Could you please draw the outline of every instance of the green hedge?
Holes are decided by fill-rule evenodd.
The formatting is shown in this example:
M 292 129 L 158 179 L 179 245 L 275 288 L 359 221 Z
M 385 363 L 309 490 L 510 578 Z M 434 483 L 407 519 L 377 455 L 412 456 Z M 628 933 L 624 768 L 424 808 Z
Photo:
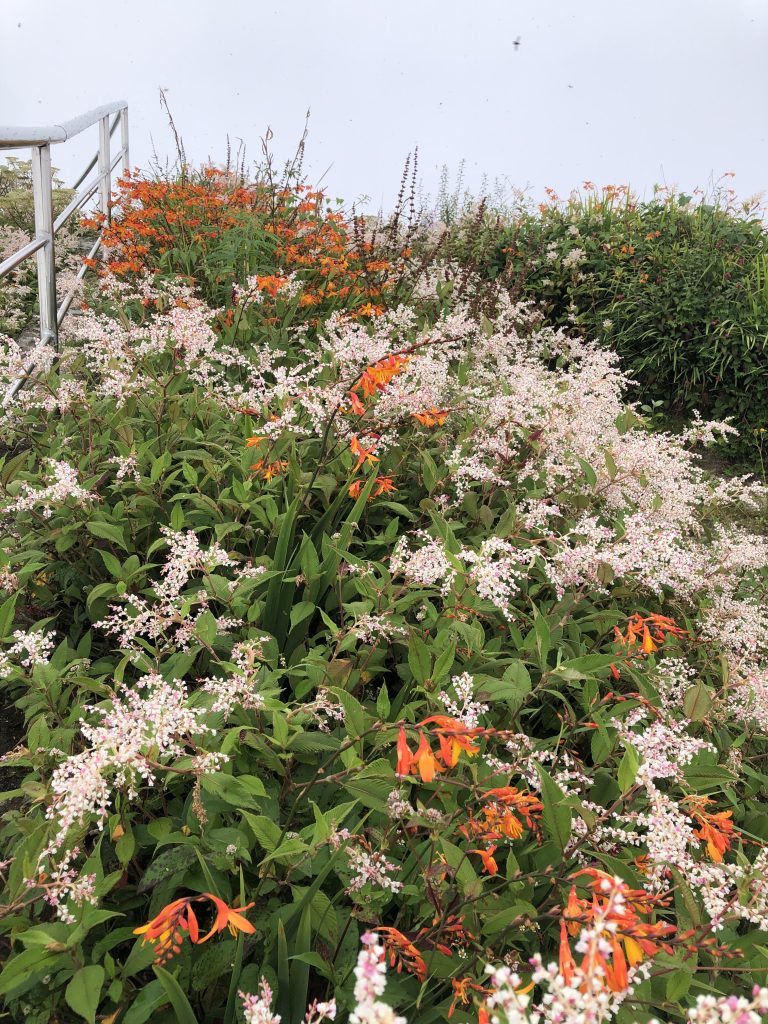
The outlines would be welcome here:
M 696 408 L 709 418 L 733 417 L 742 437 L 731 445 L 732 455 L 755 457 L 762 442 L 768 402 L 768 236 L 755 203 L 735 204 L 730 191 L 720 190 L 705 199 L 659 191 L 648 201 L 639 201 L 623 189 L 608 188 L 518 212 L 495 230 L 474 231 L 474 256 L 488 276 L 504 275 L 521 298 L 534 299 L 557 324 L 604 342 L 619 352 L 624 369 L 639 382 L 638 395 L 643 401 L 662 400 L 670 413 L 688 414 Z M 457 242 L 467 250 L 469 238 Z

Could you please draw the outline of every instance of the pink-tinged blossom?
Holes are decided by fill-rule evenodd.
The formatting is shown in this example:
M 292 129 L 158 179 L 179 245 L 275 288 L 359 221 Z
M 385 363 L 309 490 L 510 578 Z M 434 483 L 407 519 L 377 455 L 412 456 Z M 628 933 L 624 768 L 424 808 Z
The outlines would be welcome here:
M 510 604 L 517 593 L 535 556 L 535 552 L 517 549 L 511 544 L 498 537 L 489 537 L 481 543 L 479 549 L 462 548 L 457 557 L 469 567 L 467 574 L 467 580 L 475 589 L 479 597 L 490 602 L 508 619 L 514 618 Z
M 397 638 L 401 638 L 407 636 L 407 631 L 405 627 L 394 622 L 386 615 L 364 614 L 357 617 L 353 628 L 361 643 L 375 645 L 382 641 L 390 641 Z
M 389 876 L 400 869 L 397 865 L 388 861 L 382 853 L 368 849 L 363 846 L 355 844 L 348 847 L 347 854 L 350 870 L 354 873 L 346 890 L 347 894 L 359 893 L 369 885 L 395 894 L 403 889 L 403 883 Z
M 17 656 L 24 668 L 30 669 L 37 665 L 43 665 L 48 664 L 49 658 L 55 646 L 55 633 L 50 633 L 16 630 L 13 635 L 15 642 L 7 651 L 7 655 Z
M 28 483 L 23 483 L 15 499 L 7 506 L 5 511 L 14 513 L 38 509 L 45 518 L 50 518 L 56 508 L 71 500 L 77 504 L 98 500 L 98 496 L 82 487 L 79 481 L 79 475 L 76 469 L 63 460 L 46 459 L 47 469 L 43 477 L 50 482 L 40 487 L 35 487 Z
M 424 543 L 412 550 L 410 538 L 406 536 L 401 537 L 394 548 L 390 560 L 390 569 L 393 575 L 401 574 L 410 584 L 424 587 L 438 585 L 444 596 L 449 591 L 456 573 L 456 568 L 449 560 L 442 542 L 429 536 L 425 531 L 420 530 L 415 532 L 410 536 Z
M 154 584 L 154 601 L 140 595 L 127 595 L 125 606 L 111 606 L 112 614 L 96 625 L 109 633 L 118 636 L 122 647 L 138 649 L 137 638 L 143 637 L 151 641 L 165 641 L 183 649 L 192 642 L 198 617 L 206 610 L 208 599 L 205 590 L 198 590 L 192 602 L 203 605 L 195 615 L 190 610 L 190 598 L 182 594 L 195 574 L 208 574 L 219 566 L 230 567 L 236 564 L 216 541 L 206 548 L 202 548 L 194 531 L 176 532 L 164 527 L 160 531 L 164 534 L 170 550 L 162 570 L 162 579 Z M 218 632 L 224 633 L 239 625 L 239 620 L 222 617 L 217 620 Z
M 375 933 L 367 932 L 361 936 L 362 948 L 359 953 L 354 971 L 356 981 L 354 989 L 355 1007 L 349 1017 L 350 1024 L 407 1024 L 406 1019 L 398 1014 L 386 1003 L 380 999 L 386 988 L 385 947 L 379 943 Z
M 468 728 L 474 728 L 479 725 L 481 716 L 489 711 L 488 705 L 474 700 L 475 687 L 472 676 L 467 672 L 460 675 L 452 677 L 451 682 L 457 700 L 452 699 L 446 691 L 441 691 L 439 696 L 448 714 L 461 722 Z
M 26 887 L 30 890 L 37 889 L 42 890 L 42 898 L 55 911 L 57 918 L 68 924 L 76 923 L 73 908 L 89 904 L 96 905 L 96 875 L 92 873 L 81 874 L 71 865 L 81 852 L 77 846 L 64 853 L 63 857 L 47 871 L 39 870 L 36 876 L 25 880 Z
M 72 830 L 77 826 L 94 824 L 99 830 L 103 830 L 116 790 L 124 790 L 130 799 L 137 799 L 139 788 L 155 784 L 158 770 L 188 753 L 192 738 L 212 732 L 201 719 L 205 710 L 190 707 L 187 689 L 182 682 L 166 680 L 154 673 L 143 677 L 130 687 L 122 687 L 109 706 L 87 706 L 85 710 L 96 719 L 95 725 L 83 718 L 79 728 L 88 746 L 82 752 L 68 757 L 54 770 L 50 785 L 53 799 L 46 816 L 56 824 L 56 834 L 43 856 L 56 854 L 65 844 Z M 214 766 L 220 769 L 222 761 L 219 755 Z
M 243 1013 L 245 1024 L 281 1024 L 281 1016 L 272 1012 L 271 1007 L 273 996 L 272 991 L 266 979 L 262 977 L 258 994 L 247 994 L 242 991 L 238 992 L 243 1004 Z
M 259 691 L 259 677 L 264 659 L 263 644 L 269 642 L 270 637 L 266 636 L 259 639 L 244 641 L 233 646 L 231 658 L 236 667 L 233 673 L 225 677 L 209 677 L 203 681 L 203 690 L 215 697 L 210 710 L 228 715 L 236 706 L 248 710 L 257 711 L 264 708 L 264 698 Z

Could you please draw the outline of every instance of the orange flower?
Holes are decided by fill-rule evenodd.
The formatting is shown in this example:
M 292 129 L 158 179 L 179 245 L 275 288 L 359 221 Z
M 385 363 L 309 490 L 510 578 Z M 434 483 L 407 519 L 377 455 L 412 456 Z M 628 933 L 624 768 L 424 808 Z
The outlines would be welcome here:
M 448 1019 L 452 1016 L 459 1002 L 463 1005 L 469 1005 L 471 996 L 470 990 L 486 994 L 489 994 L 489 989 L 485 988 L 481 985 L 474 982 L 470 976 L 459 979 L 453 978 L 451 980 L 453 991 L 453 999 L 447 1015 Z M 484 1008 L 480 1007 L 478 1011 L 479 1015 Z
M 399 776 L 407 776 L 410 774 L 412 762 L 412 755 L 409 747 L 405 729 L 401 726 L 399 730 L 397 745 L 397 751 L 398 757 L 396 771 Z
M 411 755 L 404 727 L 400 727 L 397 744 L 398 757 L 397 772 L 401 775 L 418 774 L 424 783 L 434 781 L 435 775 L 455 766 L 461 753 L 465 752 L 468 756 L 472 756 L 481 748 L 471 743 L 470 738 L 484 731 L 480 729 L 468 729 L 458 720 L 444 715 L 434 715 L 417 724 L 419 743 L 416 753 Z M 439 756 L 434 753 L 422 727 L 437 724 L 436 734 L 440 751 Z
M 361 390 L 365 398 L 373 397 L 377 390 L 385 390 L 388 383 L 401 372 L 409 360 L 409 356 L 397 355 L 391 355 L 366 369 L 354 387 L 354 391 Z
M 285 471 L 289 464 L 286 460 L 278 460 L 267 464 L 265 459 L 261 459 L 251 465 L 251 469 L 259 473 L 262 478 L 268 482 Z
M 422 982 L 426 979 L 427 971 L 426 964 L 420 952 L 411 940 L 396 928 L 390 927 L 380 927 L 375 930 L 383 937 L 385 948 L 389 954 L 390 965 L 397 968 L 399 974 L 404 967 L 409 973 L 413 974 Z
M 705 807 L 713 801 L 707 797 L 688 797 L 685 802 L 691 804 L 690 816 L 699 826 L 693 833 L 705 842 L 710 859 L 718 863 L 722 862 L 724 854 L 730 847 L 734 832 L 734 825 L 731 819 L 733 812 L 729 810 L 714 813 L 706 811 Z
M 143 935 L 143 941 L 151 943 L 155 948 L 156 963 L 162 964 L 181 951 L 181 944 L 186 933 L 193 944 L 202 944 L 214 935 L 228 928 L 234 937 L 238 931 L 250 934 L 256 932 L 254 927 L 242 914 L 254 906 L 253 902 L 244 907 L 230 907 L 221 899 L 209 893 L 196 897 L 185 897 L 174 901 L 166 906 L 148 923 L 133 930 L 135 935 Z M 216 911 L 213 923 L 209 931 L 201 938 L 199 924 L 191 904 L 211 900 Z
M 358 395 L 352 391 L 349 395 L 351 410 L 354 414 L 360 416 L 364 414 L 366 410 L 366 408 L 361 401 Z
M 246 447 L 252 447 L 260 445 L 267 438 L 264 436 L 257 436 L 255 435 L 248 438 L 246 442 Z
M 568 938 L 568 934 L 565 921 L 561 919 L 560 930 L 559 959 L 559 970 L 569 987 L 576 973 L 577 967 L 573 956 Z
M 420 740 L 418 748 L 412 760 L 412 764 L 416 766 L 422 781 L 427 783 L 432 782 L 436 774 L 442 770 L 440 765 L 435 757 L 429 744 L 424 734 L 420 732 Z
M 618 627 L 614 627 L 615 640 L 627 652 L 627 662 L 638 656 L 640 650 L 645 655 L 654 654 L 670 635 L 681 638 L 688 635 L 686 631 L 676 625 L 673 619 L 655 613 L 644 617 L 635 612 L 627 621 L 626 633 L 622 633 Z M 612 675 L 617 679 L 621 676 L 616 666 L 611 666 Z
M 144 936 L 143 941 L 151 943 L 155 948 L 155 956 L 157 964 L 162 964 L 180 951 L 185 932 L 190 935 L 191 942 L 196 943 L 199 937 L 199 926 L 191 904 L 192 898 L 181 898 L 167 905 L 152 919 L 146 924 L 134 930 L 134 934 Z
M 358 457 L 358 461 L 355 467 L 354 473 L 358 471 L 365 462 L 372 465 L 379 461 L 378 457 L 373 454 L 373 447 L 366 449 L 360 442 L 356 434 L 351 437 L 350 448 L 351 452 Z
M 371 501 L 374 498 L 386 493 L 396 492 L 397 488 L 395 488 L 391 477 L 382 476 L 375 479 L 375 488 L 367 500 Z M 360 480 L 356 480 L 348 487 L 348 493 L 351 498 L 356 499 L 360 496 L 363 487 L 364 481 Z
M 665 938 L 676 931 L 673 925 L 641 919 L 651 915 L 657 907 L 666 905 L 669 901 L 665 896 L 652 896 L 645 890 L 635 890 L 600 869 L 588 868 L 574 873 L 571 878 L 587 876 L 591 878 L 592 900 L 579 898 L 574 886 L 570 891 L 567 904 L 562 912 L 560 947 L 560 970 L 570 983 L 577 970 L 570 947 L 568 936 L 577 936 L 583 927 L 598 931 L 603 948 L 607 945 L 611 950 L 609 963 L 597 941 L 591 941 L 579 970 L 585 975 L 603 974 L 612 992 L 625 991 L 628 984 L 628 965 L 635 966 L 661 949 L 671 954 L 672 950 Z
M 470 730 L 458 720 L 445 715 L 433 715 L 423 720 L 419 726 L 435 724 L 439 727 L 436 731 L 441 751 L 441 755 L 446 767 L 454 767 L 457 762 L 462 751 L 471 757 L 478 752 L 480 748 L 470 742 L 470 736 L 476 735 L 478 730 Z
M 204 894 L 214 903 L 216 910 L 216 918 L 209 932 L 200 942 L 204 942 L 216 932 L 221 932 L 226 928 L 234 938 L 239 931 L 251 935 L 256 931 L 254 927 L 242 914 L 256 905 L 252 903 L 240 908 L 229 907 L 225 902 L 211 894 Z
M 472 849 L 468 852 L 474 853 L 480 856 L 483 866 L 483 870 L 493 876 L 498 873 L 498 865 L 493 855 L 497 848 L 496 846 L 492 846 L 487 849 Z
M 387 476 L 378 476 L 375 481 L 376 487 L 372 497 L 377 497 L 387 493 L 393 493 L 397 491 L 392 478 Z
M 450 410 L 439 410 L 434 406 L 429 409 L 419 413 L 411 413 L 411 416 L 425 427 L 432 427 L 441 425 L 445 422 Z

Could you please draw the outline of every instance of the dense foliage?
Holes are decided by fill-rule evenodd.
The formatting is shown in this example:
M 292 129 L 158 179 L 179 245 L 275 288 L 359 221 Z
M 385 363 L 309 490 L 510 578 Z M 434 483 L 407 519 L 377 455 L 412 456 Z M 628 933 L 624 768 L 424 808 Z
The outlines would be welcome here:
M 25 740 L 2 761 L 16 781 L 2 796 L 2 929 L 9 949 L 0 983 L 10 1013 L 31 1022 L 311 1022 L 480 1021 L 645 1021 L 722 1020 L 724 1012 L 764 1012 L 768 948 L 767 826 L 768 626 L 765 541 L 729 524 L 733 507 L 764 510 L 765 490 L 748 479 L 710 479 L 689 449 L 733 428 L 697 420 L 681 434 L 653 431 L 626 400 L 627 380 L 606 347 L 571 336 L 466 267 L 413 255 L 398 231 L 372 232 L 330 211 L 322 196 L 288 182 L 248 184 L 211 172 L 173 182 L 127 180 L 92 308 L 68 322 L 63 359 L 38 345 L 35 376 L 3 414 L 1 604 L 2 678 L 25 715 Z M 9 382 L 28 360 L 7 340 L 0 375 Z
M 561 200 L 554 194 L 536 209 L 520 202 L 495 215 L 490 208 L 450 210 L 450 244 L 462 258 L 471 258 L 483 273 L 502 276 L 519 297 L 536 300 L 552 323 L 602 341 L 618 353 L 628 374 L 640 383 L 643 398 L 661 401 L 672 414 L 689 416 L 694 409 L 715 417 L 734 416 L 742 428 L 740 439 L 732 441 L 731 452 L 754 458 L 764 443 L 763 433 L 768 417 L 768 238 L 757 202 L 738 203 L 732 190 L 721 187 L 710 195 L 687 195 L 660 189 L 645 201 L 633 196 L 625 186 L 600 189 L 586 181 L 583 191 Z

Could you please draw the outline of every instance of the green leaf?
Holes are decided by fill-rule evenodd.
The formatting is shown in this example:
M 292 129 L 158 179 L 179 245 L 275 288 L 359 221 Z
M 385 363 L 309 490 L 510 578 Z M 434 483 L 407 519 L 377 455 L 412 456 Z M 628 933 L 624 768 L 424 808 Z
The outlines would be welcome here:
M 625 750 L 624 754 L 618 768 L 618 780 L 621 792 L 626 793 L 634 784 L 641 762 L 637 751 L 631 744 L 627 744 Z
M 18 595 L 14 594 L 6 600 L 0 606 L 0 638 L 8 637 L 10 634 L 15 612 L 15 607 Z
M 532 922 L 537 920 L 539 913 L 533 905 L 525 901 L 517 901 L 512 906 L 497 912 L 486 918 L 483 927 L 484 935 L 492 936 L 506 930 L 519 919 L 527 916 Z
M 86 524 L 88 531 L 95 537 L 111 541 L 127 551 L 129 550 L 126 545 L 124 539 L 123 530 L 117 525 L 98 520 L 89 520 Z
M 269 852 L 274 851 L 280 842 L 282 835 L 280 827 L 273 819 L 263 815 L 255 815 L 243 810 L 242 815 L 260 845 Z
M 692 721 L 701 721 L 708 715 L 712 705 L 712 690 L 701 681 L 699 681 L 687 689 L 683 697 L 683 708 L 687 717 Z
M 120 1024 L 145 1024 L 163 1004 L 168 1001 L 164 988 L 158 980 L 154 979 L 141 987 L 136 997 L 127 1010 L 124 1016 L 120 1018 Z
M 386 683 L 383 683 L 376 700 L 376 709 L 378 717 L 385 721 L 387 720 L 389 715 L 391 706 Z
M 565 794 L 541 765 L 535 765 L 542 782 L 542 801 L 544 805 L 543 820 L 546 832 L 557 844 L 564 851 L 571 837 L 572 821 L 571 809 L 565 802 Z
M 184 870 L 196 860 L 196 855 L 193 847 L 181 845 L 165 850 L 156 856 L 145 872 L 137 886 L 137 891 L 141 893 L 146 891 L 180 871 Z
M 178 1024 L 198 1024 L 197 1019 L 187 998 L 175 977 L 162 967 L 154 966 L 153 970 L 172 1006 Z
M 304 908 L 298 925 L 294 947 L 294 958 L 298 959 L 291 967 L 291 1020 L 300 1021 L 304 1018 L 307 1006 L 310 968 L 308 963 L 298 958 L 311 952 L 312 929 L 311 924 L 311 905 Z
M 218 623 L 216 618 L 208 609 L 200 615 L 195 624 L 195 634 L 209 647 L 213 645 L 219 633 Z
M 408 664 L 414 677 L 419 684 L 423 685 L 430 677 L 432 665 L 432 660 L 429 648 L 420 637 L 416 633 L 412 633 L 408 643 Z
M 292 628 L 306 619 L 315 612 L 316 608 L 314 603 L 310 601 L 300 601 L 291 608 L 290 617 L 290 624 Z
M 260 805 L 259 797 L 265 796 L 265 790 L 262 782 L 254 776 L 233 776 L 220 773 L 204 774 L 201 779 L 201 788 L 229 805 L 240 809 L 244 807 L 258 809 Z
M 103 561 L 108 572 L 116 579 L 122 579 L 122 564 L 111 552 L 101 549 L 100 548 L 99 553 Z
M 286 933 L 282 920 L 278 919 L 277 924 L 277 969 L 278 985 L 276 1001 L 276 1009 L 282 1021 L 290 1020 L 291 1003 L 290 986 L 290 966 Z
M 96 965 L 90 965 L 81 968 L 74 974 L 65 991 L 65 999 L 69 1007 L 76 1013 L 91 1024 L 95 1024 L 96 1012 L 100 1001 L 101 991 L 105 976 L 105 971 L 103 967 Z

